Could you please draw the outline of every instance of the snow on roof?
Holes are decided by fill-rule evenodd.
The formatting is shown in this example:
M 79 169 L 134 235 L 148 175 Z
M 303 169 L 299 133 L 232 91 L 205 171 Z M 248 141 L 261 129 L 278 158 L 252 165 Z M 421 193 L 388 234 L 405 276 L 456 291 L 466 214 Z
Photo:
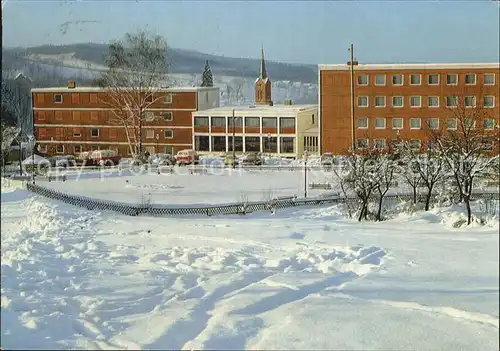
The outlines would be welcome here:
M 417 69 L 421 70 L 424 69 L 428 70 L 437 69 L 500 69 L 500 63 L 419 63 L 405 63 L 403 64 L 361 64 L 353 66 L 355 70 L 402 70 Z M 319 64 L 318 66 L 319 70 L 348 70 L 351 68 L 346 64 Z
M 266 105 L 257 105 L 235 106 L 228 106 L 220 107 L 209 109 L 193 112 L 193 114 L 200 115 L 208 115 L 212 113 L 231 115 L 234 108 L 236 114 L 243 112 L 245 113 L 254 111 L 265 112 L 279 113 L 284 112 L 294 113 L 299 112 L 310 110 L 318 110 L 318 104 L 300 105 L 289 105 L 279 104 L 274 106 Z
M 51 87 L 47 88 L 35 88 L 31 89 L 31 92 L 87 92 L 104 91 L 108 90 L 107 88 L 95 87 L 78 87 L 74 88 L 62 87 Z M 202 91 L 219 90 L 219 87 L 171 87 L 167 88 L 152 88 L 157 91 L 164 92 L 195 92 Z

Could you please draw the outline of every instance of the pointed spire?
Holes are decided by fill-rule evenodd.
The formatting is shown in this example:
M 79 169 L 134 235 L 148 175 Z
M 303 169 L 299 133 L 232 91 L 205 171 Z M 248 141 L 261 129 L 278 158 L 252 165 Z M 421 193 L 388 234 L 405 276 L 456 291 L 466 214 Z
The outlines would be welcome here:
M 265 79 L 267 78 L 267 74 L 265 66 L 264 56 L 264 52 L 262 44 L 261 45 L 261 56 L 260 73 L 260 77 L 261 79 Z

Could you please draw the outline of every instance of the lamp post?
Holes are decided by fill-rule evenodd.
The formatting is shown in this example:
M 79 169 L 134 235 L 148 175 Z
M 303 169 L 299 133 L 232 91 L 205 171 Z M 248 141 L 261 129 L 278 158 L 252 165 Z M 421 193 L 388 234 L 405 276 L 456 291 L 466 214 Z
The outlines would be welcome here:
M 159 152 L 158 144 L 159 142 L 159 134 L 156 134 L 156 148 L 155 150 L 157 155 Z
M 32 161 L 32 184 L 35 185 L 35 138 L 33 135 L 29 135 L 29 139 L 31 143 Z
M 353 44 L 351 44 L 349 49 L 350 53 L 350 61 L 346 64 L 351 67 L 350 68 L 350 79 L 351 105 L 351 139 L 352 137 L 351 143 L 351 147 L 353 151 L 356 149 L 355 140 L 355 117 L 354 119 L 355 111 L 355 102 L 354 79 L 354 65 L 358 65 L 358 61 L 355 61 L 354 58 L 353 48 Z
M 307 166 L 308 152 L 306 151 L 305 150 L 303 155 L 304 163 L 304 198 L 307 198 Z
M 232 165 L 234 170 L 235 168 L 236 161 L 235 152 L 235 110 L 233 107 L 232 112 L 232 143 L 233 159 L 233 163 Z
M 270 143 L 271 135 L 269 132 L 267 135 L 267 149 L 266 147 L 268 154 L 269 158 L 271 155 L 270 156 L 271 152 Z

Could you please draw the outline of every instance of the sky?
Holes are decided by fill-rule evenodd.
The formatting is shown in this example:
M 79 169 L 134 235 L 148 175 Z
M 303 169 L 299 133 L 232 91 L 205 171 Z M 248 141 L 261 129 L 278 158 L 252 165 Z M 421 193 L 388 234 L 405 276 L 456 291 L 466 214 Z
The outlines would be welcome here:
M 499 28 L 500 6 L 492 0 L 454 1 L 409 0 L 399 1 L 264 1 L 220 1 L 200 0 L 196 1 L 144 0 L 2 0 L 3 14 L 3 46 L 20 46 L 55 45 L 88 42 L 104 43 L 123 37 L 124 33 L 144 29 L 163 35 L 171 47 L 187 49 L 224 56 L 255 58 L 260 56 L 260 46 L 264 46 L 266 59 L 281 62 L 321 64 L 346 62 L 349 58 L 348 46 L 353 42 L 356 59 L 361 63 L 416 62 L 499 62 Z

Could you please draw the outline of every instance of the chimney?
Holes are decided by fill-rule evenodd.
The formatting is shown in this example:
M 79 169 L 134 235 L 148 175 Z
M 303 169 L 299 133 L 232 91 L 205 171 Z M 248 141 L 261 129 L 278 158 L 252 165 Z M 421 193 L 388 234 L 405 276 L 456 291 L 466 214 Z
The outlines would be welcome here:
M 76 88 L 76 82 L 74 81 L 68 81 L 67 87 L 69 88 L 67 89 L 72 89 Z

